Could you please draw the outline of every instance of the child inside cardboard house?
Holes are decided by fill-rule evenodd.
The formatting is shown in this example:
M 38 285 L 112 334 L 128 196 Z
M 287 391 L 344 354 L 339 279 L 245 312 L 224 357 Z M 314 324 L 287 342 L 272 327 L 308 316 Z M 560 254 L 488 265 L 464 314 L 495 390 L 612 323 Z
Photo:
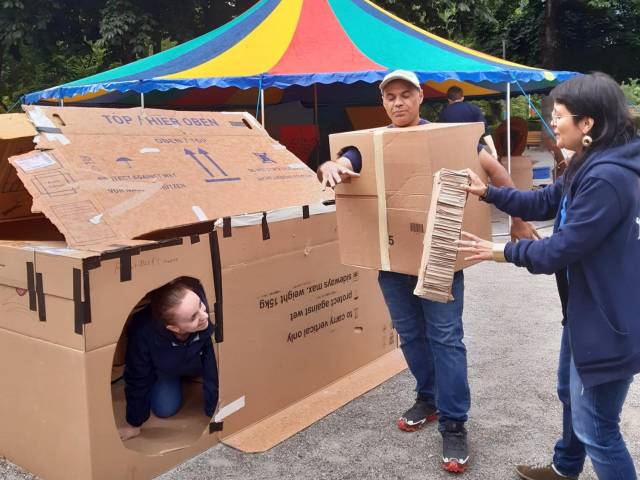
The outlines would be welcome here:
M 189 279 L 179 278 L 149 293 L 150 303 L 133 315 L 127 331 L 128 341 L 124 374 L 127 424 L 119 429 L 121 439 L 126 440 L 139 435 L 151 412 L 159 418 L 171 417 L 179 411 L 182 404 L 182 382 L 186 379 L 202 377 L 205 415 L 212 417 L 218 401 L 218 373 L 212 340 L 213 326 L 209 318 L 209 310 L 202 287 Z

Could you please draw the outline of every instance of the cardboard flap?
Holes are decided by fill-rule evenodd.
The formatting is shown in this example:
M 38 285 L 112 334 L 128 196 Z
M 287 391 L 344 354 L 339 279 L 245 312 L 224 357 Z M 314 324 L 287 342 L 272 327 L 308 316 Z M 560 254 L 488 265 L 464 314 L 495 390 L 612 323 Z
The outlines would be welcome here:
M 28 106 L 24 108 L 40 134 L 39 150 L 9 159 L 33 199 L 33 209 L 42 212 L 61 232 L 70 246 L 84 246 L 115 243 L 165 229 L 212 220 L 222 217 L 315 203 L 332 198 L 332 193 L 323 192 L 314 172 L 273 139 L 247 113 L 186 112 L 145 109 L 114 109 Z
M 18 177 L 15 170 L 7 161 L 8 157 L 30 151 L 34 148 L 33 139 L 37 132 L 24 114 L 2 114 L 0 118 L 0 221 L 28 217 L 31 213 L 31 199 Z

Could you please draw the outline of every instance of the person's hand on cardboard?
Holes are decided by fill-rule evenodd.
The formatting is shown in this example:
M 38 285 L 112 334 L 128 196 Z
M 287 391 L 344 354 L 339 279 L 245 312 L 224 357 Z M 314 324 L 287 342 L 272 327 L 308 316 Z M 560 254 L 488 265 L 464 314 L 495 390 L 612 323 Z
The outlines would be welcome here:
M 141 427 L 134 427 L 128 424 L 124 426 L 119 428 L 118 429 L 119 435 L 121 440 L 124 441 L 135 437 L 141 434 Z
M 510 232 L 512 241 L 516 241 L 522 239 L 527 239 L 536 240 L 541 238 L 535 227 L 530 223 L 514 216 Z M 481 198 L 487 194 L 488 187 L 480 178 L 477 174 L 470 169 L 467 169 L 470 179 L 470 184 L 464 188 L 466 191 Z
M 494 243 L 467 232 L 463 231 L 461 233 L 462 239 L 454 241 L 458 246 L 458 250 L 464 252 L 470 253 L 473 255 L 463 258 L 466 260 L 479 260 L 483 261 L 488 260 L 494 260 L 493 252 L 494 248 Z
M 346 160 L 347 164 L 351 164 L 349 160 L 342 157 L 335 161 L 328 161 L 323 163 L 318 170 L 318 176 L 325 190 L 327 186 L 334 189 L 336 185 L 352 177 L 358 177 L 361 175 L 346 166 L 341 164 L 341 160 Z
M 513 217 L 513 221 L 511 227 L 510 233 L 512 241 L 516 241 L 522 239 L 538 240 L 541 238 L 535 227 L 530 223 L 523 220 L 519 218 Z

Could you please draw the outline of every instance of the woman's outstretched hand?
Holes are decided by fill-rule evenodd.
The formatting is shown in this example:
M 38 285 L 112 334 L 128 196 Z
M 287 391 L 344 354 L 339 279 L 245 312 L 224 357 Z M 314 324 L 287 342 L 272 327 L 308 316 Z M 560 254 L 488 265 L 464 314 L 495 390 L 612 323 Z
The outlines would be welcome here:
M 479 197 L 484 196 L 486 193 L 488 188 L 486 184 L 484 184 L 478 175 L 470 169 L 466 169 L 467 173 L 469 174 L 470 180 L 470 185 L 464 187 L 466 191 Z
M 471 253 L 472 254 L 464 259 L 466 260 L 493 260 L 493 243 L 476 236 L 470 233 L 462 231 L 462 239 L 458 240 L 455 242 L 458 246 L 459 251 Z

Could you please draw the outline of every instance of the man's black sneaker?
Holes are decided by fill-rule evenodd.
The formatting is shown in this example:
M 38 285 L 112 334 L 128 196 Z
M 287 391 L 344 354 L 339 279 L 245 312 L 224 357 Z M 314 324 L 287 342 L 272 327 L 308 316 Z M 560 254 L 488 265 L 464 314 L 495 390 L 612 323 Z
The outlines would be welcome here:
M 425 424 L 433 421 L 438 418 L 438 413 L 436 407 L 431 402 L 418 398 L 412 407 L 404 413 L 402 417 L 398 420 L 397 425 L 399 429 L 408 432 L 414 432 L 420 428 Z
M 442 457 L 443 463 L 443 469 L 452 473 L 463 473 L 466 469 L 469 458 L 467 443 L 467 432 L 463 423 L 459 422 L 445 421 L 444 431 L 441 432 L 443 439 L 443 453 Z

